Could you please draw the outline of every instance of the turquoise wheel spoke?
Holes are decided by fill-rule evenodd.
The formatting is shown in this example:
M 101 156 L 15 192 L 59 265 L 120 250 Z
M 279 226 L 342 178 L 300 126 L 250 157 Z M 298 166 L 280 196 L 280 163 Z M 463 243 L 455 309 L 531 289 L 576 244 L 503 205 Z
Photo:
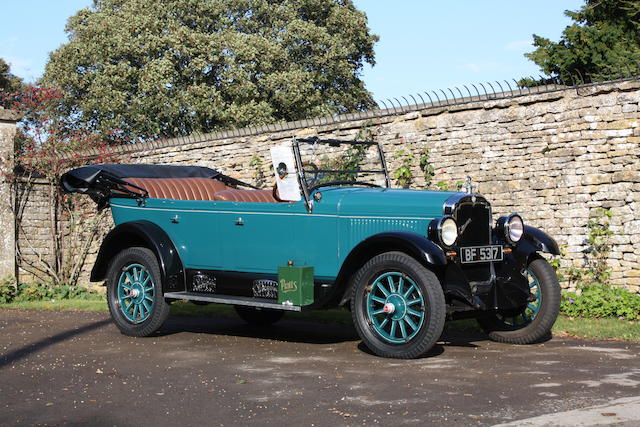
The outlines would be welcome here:
M 421 312 L 417 311 L 410 308 L 407 308 L 407 313 L 416 316 L 420 317 L 424 314 Z
M 393 338 L 395 338 L 395 334 L 397 326 L 397 322 L 396 320 L 392 320 L 391 328 L 390 332 L 390 336 Z
M 415 331 L 417 329 L 417 325 L 407 316 L 405 316 L 403 320 Z
M 129 281 L 129 285 L 132 285 L 135 281 L 135 280 L 128 271 L 126 272 L 125 273 L 126 277 Z M 123 282 L 122 282 L 123 284 L 125 283 Z
M 405 326 L 405 324 L 403 320 L 398 321 L 398 325 L 399 324 L 402 337 L 402 338 L 406 339 L 407 337 L 407 332 Z
M 144 304 L 138 304 L 138 309 L 140 317 L 144 317 L 145 313 L 145 308 Z
M 389 286 L 389 288 L 390 292 L 395 293 L 396 291 L 395 285 L 393 280 L 392 276 L 388 276 L 387 279 Z
M 538 307 L 535 305 L 531 303 L 527 305 L 527 308 L 535 312 L 536 311 Z
M 387 297 L 391 294 L 390 293 L 383 285 L 380 281 L 376 281 L 374 284 L 374 288 L 376 288 L 380 290 L 383 294 L 386 298 Z
M 414 289 L 414 285 L 412 284 L 404 294 L 403 296 L 405 299 L 409 297 L 409 296 L 413 290 Z
M 425 303 L 426 299 L 420 286 L 409 276 L 405 273 L 400 271 L 388 271 L 381 273 L 370 282 L 370 291 L 366 293 L 363 307 L 366 312 L 369 327 L 377 338 L 394 345 L 404 345 L 410 342 L 423 328 L 427 320 Z

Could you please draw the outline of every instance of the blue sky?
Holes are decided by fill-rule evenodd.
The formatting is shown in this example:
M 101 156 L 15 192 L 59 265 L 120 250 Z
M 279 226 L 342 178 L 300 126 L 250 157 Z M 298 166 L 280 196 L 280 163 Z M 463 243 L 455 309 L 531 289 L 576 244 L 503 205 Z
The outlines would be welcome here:
M 538 67 L 523 57 L 523 53 L 533 50 L 530 44 L 533 32 L 557 41 L 570 20 L 562 14 L 564 10 L 577 10 L 584 2 L 580 0 L 538 0 L 534 2 L 518 0 L 460 0 L 447 2 L 422 0 L 355 0 L 357 7 L 367 13 L 372 31 L 381 37 L 376 46 L 376 66 L 364 68 L 363 79 L 376 100 L 463 84 L 517 78 L 539 74 Z M 64 31 L 66 20 L 78 10 L 91 5 L 91 0 L 23 0 L 8 2 L 2 5 L 3 14 L 14 19 L 3 20 L 0 30 L 0 56 L 11 63 L 13 72 L 31 82 L 40 77 L 50 52 L 67 40 Z

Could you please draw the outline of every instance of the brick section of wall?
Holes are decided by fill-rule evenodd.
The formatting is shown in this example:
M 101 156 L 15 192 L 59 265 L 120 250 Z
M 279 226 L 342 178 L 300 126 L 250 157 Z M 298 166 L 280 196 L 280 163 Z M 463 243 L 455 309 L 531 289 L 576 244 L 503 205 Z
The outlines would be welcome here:
M 613 212 L 612 226 L 614 246 L 609 262 L 613 270 L 612 281 L 640 291 L 640 161 L 640 80 L 631 80 L 528 95 L 506 99 L 478 101 L 452 106 L 418 109 L 393 115 L 387 110 L 351 120 L 308 126 L 304 123 L 286 124 L 267 131 L 251 129 L 156 142 L 139 146 L 120 147 L 118 151 L 127 153 L 135 163 L 158 163 L 208 166 L 239 179 L 252 182 L 256 169 L 248 165 L 256 154 L 263 159 L 263 172 L 270 181 L 268 149 L 296 137 L 315 135 L 350 140 L 366 125 L 383 145 L 391 171 L 396 170 L 401 160 L 394 157 L 399 150 L 411 151 L 418 157 L 421 150 L 430 149 L 432 165 L 436 168 L 435 182 L 444 180 L 452 184 L 469 176 L 478 184 L 478 191 L 492 201 L 494 216 L 519 211 L 527 224 L 542 228 L 554 236 L 567 252 L 564 264 L 583 265 L 588 217 L 599 207 L 611 208 Z M 35 221 L 38 204 L 34 201 L 27 207 L 24 222 Z M 420 188 L 425 185 L 416 160 L 413 172 L 416 179 L 414 187 Z M 34 222 L 34 236 L 39 226 Z

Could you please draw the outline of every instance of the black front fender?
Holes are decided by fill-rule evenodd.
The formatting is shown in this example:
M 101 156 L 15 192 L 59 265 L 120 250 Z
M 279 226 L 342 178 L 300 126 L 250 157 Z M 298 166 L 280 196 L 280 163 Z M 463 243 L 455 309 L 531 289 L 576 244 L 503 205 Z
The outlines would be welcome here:
M 149 221 L 140 220 L 121 224 L 117 226 L 107 234 L 100 248 L 96 261 L 92 270 L 90 280 L 93 282 L 106 280 L 108 268 L 113 257 L 126 248 L 137 246 L 145 247 L 153 251 L 157 258 L 159 264 L 164 291 L 185 291 L 185 278 L 183 266 L 175 246 L 167 234 L 157 225 Z
M 537 228 L 524 225 L 524 233 L 522 238 L 516 246 L 516 252 L 527 257 L 533 253 L 539 252 L 548 253 L 554 255 L 560 255 L 560 251 L 559 246 L 553 238 L 544 232 Z
M 426 237 L 417 233 L 405 231 L 391 231 L 377 234 L 369 237 L 361 242 L 355 247 L 351 251 L 344 261 L 337 279 L 341 289 L 345 289 L 339 304 L 342 305 L 349 299 L 351 292 L 352 286 L 348 283 L 351 276 L 364 264 L 374 256 L 384 252 L 395 251 L 405 252 L 423 264 L 435 266 L 442 266 L 446 265 L 446 258 L 442 249 Z

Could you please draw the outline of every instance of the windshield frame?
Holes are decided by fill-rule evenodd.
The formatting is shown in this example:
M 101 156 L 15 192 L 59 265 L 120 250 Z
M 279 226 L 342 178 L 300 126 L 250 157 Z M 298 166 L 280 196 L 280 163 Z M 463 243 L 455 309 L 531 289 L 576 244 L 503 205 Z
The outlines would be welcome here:
M 292 145 L 300 187 L 307 206 L 310 210 L 312 206 L 311 195 L 315 188 L 309 185 L 305 174 L 338 172 L 345 173 L 351 173 L 355 174 L 360 173 L 383 174 L 386 188 L 390 188 L 390 180 L 383 150 L 381 144 L 375 141 L 342 140 L 334 139 L 321 139 L 317 137 L 311 137 L 294 139 Z M 300 147 L 300 143 L 307 144 L 322 144 L 330 146 L 351 145 L 377 146 L 382 169 L 378 170 L 363 169 L 363 170 L 320 170 L 304 170 Z M 327 182 L 325 186 L 330 186 L 333 182 L 336 186 L 345 185 L 365 185 L 370 186 L 370 183 L 361 183 L 357 181 L 343 181 L 338 180 Z

